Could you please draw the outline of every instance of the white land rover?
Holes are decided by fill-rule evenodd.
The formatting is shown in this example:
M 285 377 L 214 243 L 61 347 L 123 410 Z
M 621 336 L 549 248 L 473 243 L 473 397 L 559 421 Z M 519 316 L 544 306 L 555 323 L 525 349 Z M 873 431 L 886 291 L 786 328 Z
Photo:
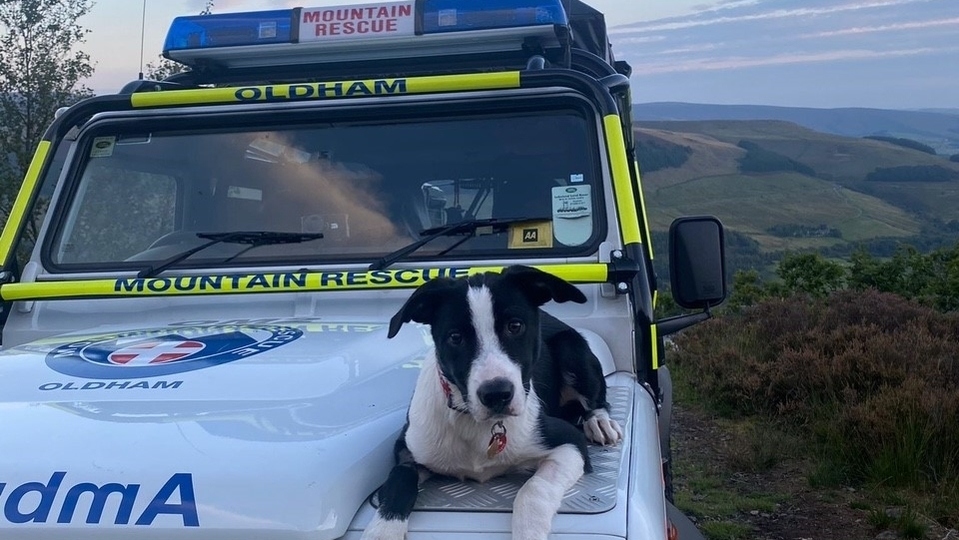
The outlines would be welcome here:
M 388 342 L 386 323 L 418 284 L 440 276 L 464 276 L 522 262 L 577 283 L 589 302 L 546 306 L 581 331 L 603 363 L 614 416 L 625 429 L 625 441 L 616 447 L 590 447 L 595 470 L 568 493 L 551 529 L 556 540 L 700 538 L 672 503 L 669 454 L 670 387 L 662 338 L 703 319 L 726 297 L 721 224 L 709 217 L 682 218 L 670 233 L 671 293 L 690 314 L 663 320 L 653 317 L 657 282 L 631 127 L 629 65 L 613 59 L 602 14 L 577 0 L 403 0 L 366 6 L 301 8 L 177 18 L 168 33 L 164 54 L 190 68 L 163 81 L 134 81 L 117 94 L 93 97 L 62 112 L 44 135 L 0 239 L 3 350 L 0 354 L 0 539 L 357 539 L 374 512 L 369 497 L 386 478 L 419 367 L 430 345 L 429 332 L 408 329 Z M 409 539 L 508 539 L 512 498 L 523 478 L 507 477 L 482 485 L 434 478 L 424 485 L 410 524 Z

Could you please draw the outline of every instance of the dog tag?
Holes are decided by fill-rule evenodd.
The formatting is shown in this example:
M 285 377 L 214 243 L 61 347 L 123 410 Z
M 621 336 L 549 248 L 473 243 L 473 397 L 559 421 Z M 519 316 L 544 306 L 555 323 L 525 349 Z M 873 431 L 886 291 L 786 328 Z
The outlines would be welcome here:
M 491 438 L 488 446 L 487 453 L 488 459 L 491 459 L 503 451 L 507 444 L 506 429 L 502 422 L 498 422 L 491 428 Z
M 503 451 L 507 444 L 507 438 L 505 433 L 497 433 L 492 436 L 487 451 L 487 455 L 489 459 L 491 459 Z

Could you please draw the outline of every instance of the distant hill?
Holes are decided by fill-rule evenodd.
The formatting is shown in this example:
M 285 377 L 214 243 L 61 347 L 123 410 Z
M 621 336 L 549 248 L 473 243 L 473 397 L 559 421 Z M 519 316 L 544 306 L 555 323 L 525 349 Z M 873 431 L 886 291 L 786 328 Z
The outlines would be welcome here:
M 718 105 L 669 102 L 634 104 L 634 120 L 641 122 L 652 121 L 739 120 L 780 120 L 794 123 L 816 131 L 852 137 L 875 135 L 912 139 L 935 148 L 939 154 L 949 155 L 959 153 L 959 109 L 913 111 L 861 108 L 846 108 L 824 109 L 745 105 Z
M 928 112 L 946 114 L 955 115 L 959 115 L 959 108 L 931 108 L 927 109 L 919 109 L 920 112 Z
M 641 155 L 643 145 L 683 147 L 687 155 L 682 164 L 646 171 L 640 163 L 650 222 L 653 232 L 663 233 L 673 218 L 683 215 L 708 214 L 718 216 L 727 227 L 732 268 L 765 267 L 786 251 L 813 249 L 832 256 L 844 256 L 863 245 L 879 256 L 889 255 L 901 241 L 927 250 L 959 240 L 959 164 L 944 157 L 884 141 L 822 133 L 785 121 L 727 121 L 637 122 L 633 124 Z M 770 167 L 760 172 L 747 172 L 750 152 L 763 158 Z M 933 176 L 937 181 L 924 181 Z

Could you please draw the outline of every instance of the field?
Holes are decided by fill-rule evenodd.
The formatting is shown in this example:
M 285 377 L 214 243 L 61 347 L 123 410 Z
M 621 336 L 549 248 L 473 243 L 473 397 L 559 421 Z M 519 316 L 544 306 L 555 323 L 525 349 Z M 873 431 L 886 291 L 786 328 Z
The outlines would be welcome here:
M 692 121 L 684 122 L 644 122 L 634 125 L 639 144 L 660 142 L 686 148 L 689 156 L 682 165 L 642 173 L 650 221 L 654 231 L 665 231 L 672 219 L 681 215 L 710 214 L 719 217 L 730 231 L 741 233 L 757 242 L 760 251 L 774 253 L 795 250 L 830 248 L 849 251 L 858 246 L 881 241 L 910 243 L 951 221 L 959 220 L 959 163 L 950 162 L 947 156 L 938 156 L 880 141 L 820 133 L 787 122 L 777 121 Z M 743 173 L 739 163 L 748 152 L 738 145 L 744 141 L 813 170 L 812 175 L 790 170 Z M 957 180 L 942 182 L 907 181 L 897 182 L 866 181 L 866 177 L 875 170 L 895 167 L 938 167 L 955 173 Z

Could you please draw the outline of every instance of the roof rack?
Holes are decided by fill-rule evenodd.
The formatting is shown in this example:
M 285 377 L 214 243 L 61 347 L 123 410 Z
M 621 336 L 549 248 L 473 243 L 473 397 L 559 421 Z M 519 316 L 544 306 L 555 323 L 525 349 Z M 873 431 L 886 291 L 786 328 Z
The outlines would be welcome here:
M 581 71 L 597 72 L 596 64 L 614 65 L 602 14 L 578 0 L 403 0 L 378 4 L 290 9 L 179 17 L 172 24 L 164 44 L 164 56 L 189 66 L 191 70 L 167 80 L 187 86 L 244 83 L 255 80 L 288 80 L 404 76 L 523 69 L 532 57 L 542 56 L 550 67 L 575 68 L 573 48 L 581 61 L 585 50 L 593 67 Z

